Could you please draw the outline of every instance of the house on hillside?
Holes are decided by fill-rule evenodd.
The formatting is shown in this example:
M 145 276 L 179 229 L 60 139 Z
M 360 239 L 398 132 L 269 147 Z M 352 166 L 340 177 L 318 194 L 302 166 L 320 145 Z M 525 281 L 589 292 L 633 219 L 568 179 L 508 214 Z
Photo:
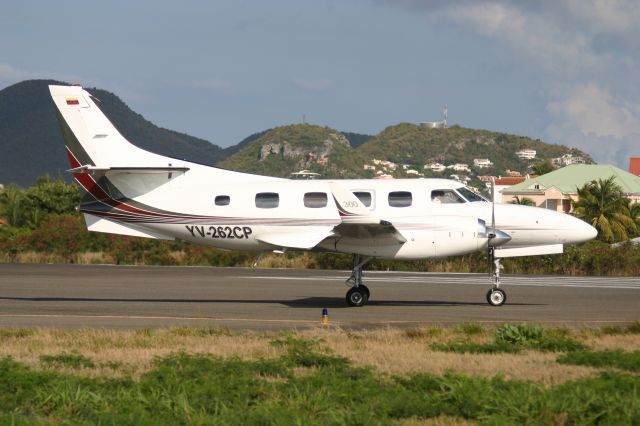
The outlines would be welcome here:
M 520 150 L 515 153 L 520 159 L 529 159 L 527 160 L 535 159 L 537 152 L 536 150 L 530 149 L 524 149 Z
M 435 172 L 443 172 L 447 168 L 446 166 L 442 164 L 437 162 L 432 162 L 434 163 L 426 164 L 425 164 L 423 168 L 426 169 L 424 170 L 428 169 Z
M 474 164 L 475 167 L 480 168 L 487 168 L 493 166 L 493 163 L 488 159 L 479 159 L 477 158 L 473 160 Z
M 451 169 L 455 171 L 464 171 L 469 172 L 471 171 L 468 165 L 469 164 L 461 163 L 455 163 L 457 164 L 450 165 L 445 168 L 450 169 Z
M 576 164 L 586 164 L 586 160 L 583 157 L 567 153 L 560 157 L 554 158 L 552 160 L 552 164 L 558 166 L 566 166 Z
M 594 180 L 606 179 L 613 175 L 617 184 L 621 187 L 626 197 L 635 202 L 640 202 L 640 177 L 618 168 L 610 165 L 596 165 L 574 164 L 537 177 L 533 177 L 513 186 L 509 187 L 502 191 L 502 202 L 509 202 L 514 200 L 516 196 L 520 198 L 526 197 L 532 199 L 536 206 L 558 211 L 570 212 L 572 208 L 571 201 L 578 201 L 577 189 Z

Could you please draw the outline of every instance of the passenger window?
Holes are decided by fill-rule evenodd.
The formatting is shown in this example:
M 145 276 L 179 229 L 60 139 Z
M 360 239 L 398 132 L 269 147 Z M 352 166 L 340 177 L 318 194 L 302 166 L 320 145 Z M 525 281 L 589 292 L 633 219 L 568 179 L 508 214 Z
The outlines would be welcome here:
M 412 202 L 412 196 L 411 192 L 405 191 L 395 191 L 389 193 L 388 200 L 389 206 L 394 207 L 406 207 L 411 206 Z
M 371 207 L 372 203 L 372 196 L 371 192 L 361 191 L 356 191 L 352 193 L 359 199 L 359 200 L 363 205 L 367 207 Z
M 226 206 L 230 204 L 230 196 L 224 195 L 220 195 L 215 197 L 215 205 L 220 206 Z
M 328 198 L 326 193 L 322 192 L 311 192 L 305 193 L 303 199 L 305 207 L 312 208 L 322 208 L 327 206 Z
M 265 192 L 256 194 L 255 199 L 255 203 L 256 207 L 261 208 L 277 208 L 279 205 L 279 193 Z
M 445 189 L 443 190 L 433 190 L 431 193 L 431 198 L 432 202 L 440 204 L 446 204 L 463 203 L 466 201 L 454 191 L 449 189 Z

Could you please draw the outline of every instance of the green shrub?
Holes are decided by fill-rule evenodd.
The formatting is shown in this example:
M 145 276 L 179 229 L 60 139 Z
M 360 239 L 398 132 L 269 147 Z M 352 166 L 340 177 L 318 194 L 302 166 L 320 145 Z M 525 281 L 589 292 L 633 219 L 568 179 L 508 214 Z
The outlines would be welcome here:
M 94 368 L 95 365 L 91 359 L 82 355 L 76 354 L 63 354 L 59 355 L 44 355 L 40 356 L 40 361 L 44 364 L 55 367 L 68 367 L 76 369 L 85 368 Z
M 583 350 L 586 347 L 581 343 L 570 338 L 567 331 L 563 329 L 546 331 L 539 325 L 521 324 L 517 325 L 505 324 L 496 328 L 493 341 L 489 343 L 461 342 L 452 342 L 444 344 L 434 344 L 430 346 L 434 349 L 441 351 L 463 353 L 516 353 L 526 349 L 554 352 Z
M 640 372 L 640 351 L 629 352 L 625 352 L 621 350 L 611 350 L 607 351 L 580 351 L 570 352 L 558 358 L 557 362 L 564 364 L 583 365 L 602 368 L 603 367 L 612 367 L 634 372 Z

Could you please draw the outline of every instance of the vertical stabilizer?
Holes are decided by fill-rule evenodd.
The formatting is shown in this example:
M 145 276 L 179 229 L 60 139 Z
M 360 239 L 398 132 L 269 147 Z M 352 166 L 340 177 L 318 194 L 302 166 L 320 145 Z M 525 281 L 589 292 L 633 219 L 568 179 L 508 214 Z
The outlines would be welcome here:
M 50 85 L 49 88 L 56 107 L 72 168 L 89 165 L 98 167 L 129 166 L 165 166 L 170 159 L 138 148 L 124 138 L 108 119 L 96 104 L 91 94 L 79 86 L 64 86 Z

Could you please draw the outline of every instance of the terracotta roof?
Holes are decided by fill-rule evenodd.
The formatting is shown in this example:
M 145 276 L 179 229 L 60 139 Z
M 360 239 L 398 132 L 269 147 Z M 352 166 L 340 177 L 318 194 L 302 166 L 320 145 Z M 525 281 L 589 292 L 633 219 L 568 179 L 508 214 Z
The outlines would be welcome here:
M 496 178 L 495 183 L 497 185 L 509 185 L 509 186 L 517 184 L 522 182 L 526 180 L 526 178 L 521 176 L 519 177 L 506 177 Z

